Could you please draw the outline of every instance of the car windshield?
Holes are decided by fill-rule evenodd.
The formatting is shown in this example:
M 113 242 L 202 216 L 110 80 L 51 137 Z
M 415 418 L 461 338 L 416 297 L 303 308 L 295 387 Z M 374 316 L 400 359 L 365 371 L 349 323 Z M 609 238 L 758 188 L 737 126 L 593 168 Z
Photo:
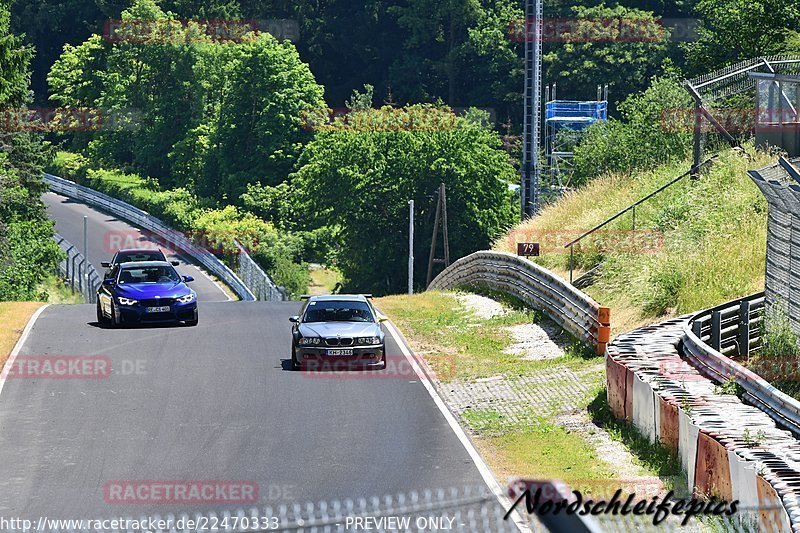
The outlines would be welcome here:
M 166 265 L 159 265 L 157 266 L 143 266 L 139 267 L 125 268 L 120 272 L 119 279 L 119 284 L 142 283 L 164 283 L 180 281 L 180 277 L 173 267 Z
M 153 250 L 151 251 L 121 252 L 117 254 L 116 262 L 119 263 L 133 262 L 148 261 L 163 261 L 165 258 L 162 252 L 158 250 Z
M 373 315 L 368 304 L 364 302 L 354 301 L 310 301 L 306 310 L 302 321 L 307 323 L 320 322 L 374 322 Z

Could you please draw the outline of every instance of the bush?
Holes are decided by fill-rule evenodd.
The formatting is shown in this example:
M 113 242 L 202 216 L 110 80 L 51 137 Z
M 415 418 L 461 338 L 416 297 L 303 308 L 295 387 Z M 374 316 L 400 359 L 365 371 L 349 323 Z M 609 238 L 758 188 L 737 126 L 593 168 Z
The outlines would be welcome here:
M 99 169 L 85 169 L 83 183 L 94 189 L 127 202 L 161 219 L 177 229 L 202 238 L 203 244 L 220 253 L 229 266 L 234 265 L 236 248 L 233 241 L 237 239 L 278 285 L 283 287 L 292 295 L 298 295 L 306 290 L 308 283 L 307 266 L 299 260 L 305 247 L 302 239 L 277 230 L 272 223 L 232 206 L 217 209 L 207 206 L 186 189 L 160 190 L 153 180 L 115 170 Z M 69 165 L 81 158 L 62 153 L 51 165 L 55 173 L 64 174 L 63 165 Z
M 692 132 L 686 129 L 685 119 L 692 104 L 688 94 L 675 77 L 654 78 L 649 88 L 641 94 L 632 95 L 618 106 L 623 120 L 610 119 L 606 122 L 598 122 L 589 127 L 575 150 L 574 162 L 575 172 L 573 183 L 578 185 L 600 175 L 611 172 L 632 172 L 636 170 L 649 169 L 660 165 L 683 160 L 691 152 Z
M 514 219 L 516 207 L 511 200 L 507 183 L 517 181 L 517 175 L 501 145 L 498 135 L 474 122 L 459 118 L 448 109 L 427 105 L 415 105 L 397 109 L 389 107 L 353 112 L 346 119 L 324 127 L 304 151 L 302 168 L 292 177 L 292 184 L 303 196 L 308 206 L 304 212 L 314 214 L 319 227 L 336 224 L 339 246 L 335 264 L 344 276 L 345 290 L 381 294 L 399 292 L 406 288 L 408 200 L 414 198 L 416 211 L 416 284 L 424 284 L 427 262 L 426 249 L 430 248 L 437 189 L 441 183 L 446 184 L 451 255 L 453 259 L 487 247 Z

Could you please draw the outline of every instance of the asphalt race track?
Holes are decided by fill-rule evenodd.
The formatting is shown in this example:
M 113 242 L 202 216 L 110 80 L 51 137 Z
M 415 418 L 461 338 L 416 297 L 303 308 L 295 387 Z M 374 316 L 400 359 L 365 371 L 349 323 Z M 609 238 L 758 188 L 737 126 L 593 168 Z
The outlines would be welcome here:
M 51 193 L 46 193 L 42 198 L 47 208 L 49 216 L 57 222 L 54 230 L 83 252 L 83 217 L 87 215 L 88 259 L 101 276 L 105 270 L 100 266 L 100 262 L 110 260 L 121 243 L 123 248 L 152 248 L 159 246 L 129 224 L 113 216 L 76 201 Z M 217 285 L 198 267 L 187 262 L 187 258 L 170 253 L 164 249 L 169 258 L 181 261 L 181 265 L 176 268 L 181 275 L 192 275 L 196 279 L 190 286 L 197 292 L 199 301 L 228 301 L 225 292 Z
M 463 445 L 391 337 L 387 334 L 388 369 L 380 371 L 311 372 L 290 370 L 290 316 L 299 312 L 298 302 L 227 302 L 219 289 L 200 274 L 197 287 L 203 286 L 199 325 L 105 329 L 96 324 L 93 305 L 56 305 L 46 308 L 35 323 L 15 361 L 15 365 L 49 356 L 81 356 L 108 364 L 108 371 L 62 378 L 9 374 L 0 391 L 0 516 L 90 519 L 233 511 L 237 508 L 363 498 L 444 488 L 485 487 L 482 476 Z M 260 497 L 252 506 L 219 501 L 182 504 L 156 502 L 120 503 L 109 499 L 107 486 L 128 482 L 174 481 L 254 482 Z M 57 231 L 75 243 L 82 243 L 82 214 L 90 215 L 89 258 L 94 264 L 109 256 L 99 235 L 104 231 L 131 229 L 112 217 L 49 194 L 45 197 L 51 214 L 58 220 Z M 180 272 L 191 273 L 192 266 L 182 266 Z
M 396 367 L 384 371 L 319 373 L 287 370 L 290 341 L 288 317 L 298 311 L 299 303 L 245 302 L 203 303 L 198 327 L 103 329 L 95 325 L 94 306 L 49 306 L 38 319 L 18 357 L 49 355 L 84 355 L 109 357 L 112 370 L 108 377 L 60 379 L 8 378 L 0 396 L 0 515 L 87 518 L 176 512 L 188 506 L 125 505 L 105 502 L 103 488 L 107 482 L 123 480 L 251 480 L 257 482 L 263 505 L 374 496 L 418 490 L 483 485 L 478 470 L 417 377 Z M 389 357 L 401 354 L 392 341 L 387 346 Z M 207 511 L 207 504 L 188 510 Z

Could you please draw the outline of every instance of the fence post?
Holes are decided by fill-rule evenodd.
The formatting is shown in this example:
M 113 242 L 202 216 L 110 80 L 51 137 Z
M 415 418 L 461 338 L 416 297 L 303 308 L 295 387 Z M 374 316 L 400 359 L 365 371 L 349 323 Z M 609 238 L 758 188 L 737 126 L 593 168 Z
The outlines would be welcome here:
M 711 333 L 710 344 L 713 349 L 720 351 L 721 345 L 721 311 L 713 311 L 712 316 Z
M 749 300 L 743 300 L 740 304 L 739 313 L 738 334 L 737 339 L 739 356 L 749 357 L 750 343 L 750 335 L 749 328 L 751 304 Z

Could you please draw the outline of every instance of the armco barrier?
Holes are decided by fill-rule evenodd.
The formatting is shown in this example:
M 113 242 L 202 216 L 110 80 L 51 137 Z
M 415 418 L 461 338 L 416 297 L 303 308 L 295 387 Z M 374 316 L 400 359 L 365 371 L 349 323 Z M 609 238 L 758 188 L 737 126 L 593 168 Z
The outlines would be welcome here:
M 429 290 L 446 290 L 462 286 L 483 285 L 516 297 L 535 308 L 544 311 L 557 323 L 583 342 L 596 348 L 598 354 L 603 354 L 610 335 L 610 309 L 602 306 L 552 272 L 524 258 L 502 252 L 480 251 L 459 259 L 444 270 L 432 281 Z
M 173 230 L 160 220 L 146 212 L 127 203 L 86 187 L 50 174 L 45 174 L 45 180 L 50 190 L 58 194 L 81 201 L 109 212 L 137 226 L 152 232 L 193 258 L 230 287 L 242 300 L 251 301 L 257 299 L 252 290 L 236 274 L 209 251 L 197 246 L 184 236 Z M 252 276 L 262 275 L 267 278 L 261 281 L 264 286 L 275 285 L 262 271 L 258 272 L 253 271 Z M 273 296 L 277 299 L 286 299 L 285 293 L 279 290 L 263 292 Z M 247 253 L 240 248 L 242 253 Z
M 94 268 L 76 248 L 74 245 L 56 233 L 53 238 L 67 256 L 58 266 L 58 273 L 63 279 L 69 283 L 72 291 L 81 293 L 86 303 L 96 303 L 97 291 L 101 283 L 101 278 Z
M 643 434 L 677 452 L 686 473 L 687 486 L 696 494 L 730 500 L 739 500 L 741 507 L 765 509 L 759 515 L 759 531 L 800 531 L 800 442 L 788 431 L 779 428 L 775 421 L 759 407 L 744 404 L 736 395 L 718 393 L 713 380 L 725 380 L 732 375 L 742 377 L 741 385 L 750 380 L 750 390 L 760 387 L 771 388 L 764 381 L 729 360 L 717 352 L 717 357 L 698 354 L 698 341 L 691 331 L 691 317 L 685 316 L 618 335 L 608 346 L 606 355 L 608 403 L 616 418 L 629 421 Z M 713 379 L 707 379 L 701 372 L 710 374 Z

